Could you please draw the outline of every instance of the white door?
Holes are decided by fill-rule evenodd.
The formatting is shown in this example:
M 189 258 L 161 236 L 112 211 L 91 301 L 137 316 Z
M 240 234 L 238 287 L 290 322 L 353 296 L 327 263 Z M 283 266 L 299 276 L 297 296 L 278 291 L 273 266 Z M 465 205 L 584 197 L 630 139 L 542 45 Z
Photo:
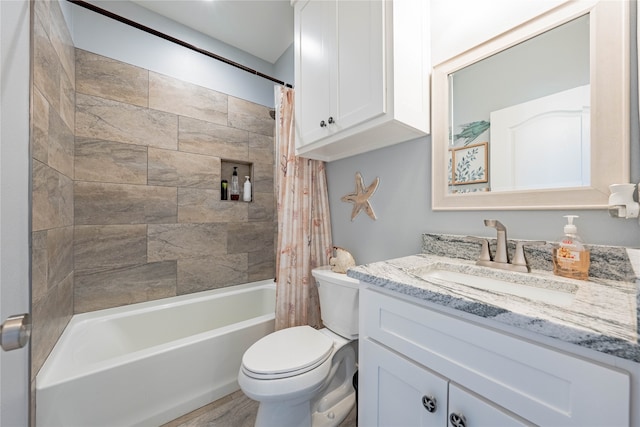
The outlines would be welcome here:
M 0 323 L 10 316 L 29 312 L 29 168 L 29 0 L 16 0 L 12 1 L 0 1 L 0 151 Z M 29 370 L 28 365 L 29 345 L 9 352 L 0 349 L 0 427 L 28 426 Z M 8 328 L 4 328 L 2 347 L 12 347 L 5 337 Z
M 401 356 L 367 339 L 362 339 L 360 343 L 359 362 L 359 406 L 358 411 L 359 425 L 375 427 L 445 427 L 447 423 L 447 380 Z

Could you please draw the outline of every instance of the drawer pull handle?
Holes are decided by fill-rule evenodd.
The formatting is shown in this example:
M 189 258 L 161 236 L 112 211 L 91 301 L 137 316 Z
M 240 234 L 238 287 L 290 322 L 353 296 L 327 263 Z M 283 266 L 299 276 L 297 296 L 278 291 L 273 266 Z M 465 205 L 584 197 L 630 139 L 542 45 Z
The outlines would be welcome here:
M 328 124 L 332 124 L 336 122 L 334 120 L 333 117 L 329 117 L 328 120 Z
M 422 397 L 422 403 L 424 407 L 428 412 L 433 413 L 437 410 L 437 405 L 436 398 L 432 396 L 426 396 L 426 395 Z
M 321 120 L 320 125 L 320 127 L 326 127 L 327 125 L 325 121 L 323 120 Z
M 451 413 L 449 417 L 449 419 L 451 423 L 454 427 L 466 427 L 466 421 L 465 417 L 461 414 Z

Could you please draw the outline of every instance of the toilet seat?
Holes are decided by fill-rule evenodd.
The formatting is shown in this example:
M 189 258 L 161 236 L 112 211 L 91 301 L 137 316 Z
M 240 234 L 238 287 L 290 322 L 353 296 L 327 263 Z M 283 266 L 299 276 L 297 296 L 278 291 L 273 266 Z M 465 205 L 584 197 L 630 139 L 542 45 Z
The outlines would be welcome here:
M 274 379 L 292 377 L 312 370 L 323 363 L 332 353 L 334 342 L 330 337 L 309 326 L 298 326 L 277 331 L 262 338 L 252 345 L 244 354 L 242 360 L 242 369 L 247 376 L 258 379 Z

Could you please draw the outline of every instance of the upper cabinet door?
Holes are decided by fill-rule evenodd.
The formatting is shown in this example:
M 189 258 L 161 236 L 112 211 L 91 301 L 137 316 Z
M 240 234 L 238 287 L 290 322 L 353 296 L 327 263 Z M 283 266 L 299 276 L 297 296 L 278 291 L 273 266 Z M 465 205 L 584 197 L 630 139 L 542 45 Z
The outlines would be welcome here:
M 328 161 L 335 160 L 426 135 L 429 130 L 429 93 L 430 53 L 428 8 L 430 3 L 423 0 L 307 0 L 295 2 L 295 24 L 296 142 L 298 156 Z
M 383 33 L 384 26 L 382 1 L 338 1 L 336 11 L 337 32 L 336 54 L 332 71 L 337 73 L 336 103 L 330 112 L 335 119 L 333 133 L 383 114 L 385 110 L 384 100 L 385 88 L 383 77 L 384 68 Z
M 296 86 L 295 104 L 296 114 L 296 127 L 298 131 L 298 145 L 304 141 L 314 141 L 329 135 L 329 129 L 326 123 L 332 109 L 331 105 L 336 96 L 332 92 L 335 85 L 335 73 L 330 69 L 335 53 L 335 16 L 336 4 L 332 1 L 320 1 L 309 0 L 296 3 L 295 24 L 296 31 L 295 38 L 295 64 Z M 320 125 L 323 120 L 324 126 Z

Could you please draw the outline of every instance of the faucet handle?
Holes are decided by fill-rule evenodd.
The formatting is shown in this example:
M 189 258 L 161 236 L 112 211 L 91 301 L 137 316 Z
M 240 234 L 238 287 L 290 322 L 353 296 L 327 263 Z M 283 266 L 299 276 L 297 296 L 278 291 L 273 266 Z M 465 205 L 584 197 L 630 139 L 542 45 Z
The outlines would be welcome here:
M 527 267 L 527 270 L 529 270 L 529 267 L 525 257 L 524 246 L 536 246 L 545 245 L 547 241 L 517 241 L 516 248 L 514 255 L 514 258 L 512 262 L 513 265 L 522 265 Z
M 492 261 L 492 259 L 489 247 L 489 243 L 487 239 L 470 236 L 468 236 L 469 239 L 482 244 L 482 246 L 478 261 Z

